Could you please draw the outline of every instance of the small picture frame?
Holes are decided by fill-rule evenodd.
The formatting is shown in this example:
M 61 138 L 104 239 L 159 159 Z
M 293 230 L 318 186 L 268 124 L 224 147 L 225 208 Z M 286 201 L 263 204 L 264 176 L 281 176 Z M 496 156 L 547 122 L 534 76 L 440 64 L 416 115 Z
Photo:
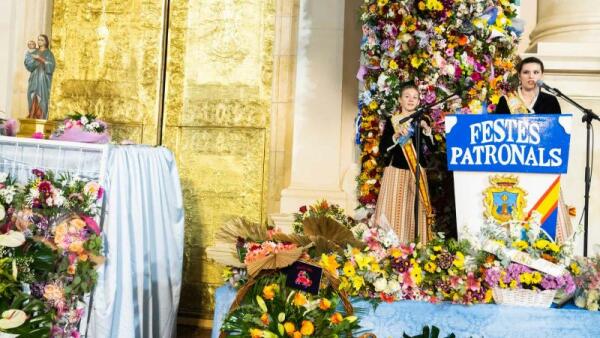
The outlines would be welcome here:
M 286 269 L 286 286 L 316 295 L 319 293 L 319 289 L 322 276 L 322 267 L 302 261 L 296 261 Z

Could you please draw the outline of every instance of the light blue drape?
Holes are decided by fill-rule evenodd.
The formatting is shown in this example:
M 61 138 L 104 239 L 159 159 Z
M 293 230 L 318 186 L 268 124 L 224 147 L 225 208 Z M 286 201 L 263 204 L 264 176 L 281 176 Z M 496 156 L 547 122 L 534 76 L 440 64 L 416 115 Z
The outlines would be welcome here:
M 362 328 L 377 335 L 377 337 L 401 337 L 404 332 L 412 336 L 421 333 L 423 326 L 437 326 L 441 331 L 441 338 L 453 333 L 459 338 L 468 337 L 504 338 L 509 337 L 540 337 L 547 338 L 562 337 L 595 338 L 600 337 L 600 313 L 577 309 L 542 309 L 536 308 L 483 304 L 467 306 L 446 303 L 438 304 L 431 304 L 426 302 L 408 301 L 402 301 L 390 303 L 382 303 L 374 310 L 371 304 L 366 301 L 354 299 L 352 303 L 355 309 L 362 309 L 365 314 L 360 316 Z M 235 297 L 235 290 L 227 285 L 217 289 L 215 293 L 215 309 L 212 338 L 217 338 L 223 319 Z
M 99 338 L 110 337 L 173 337 L 176 330 L 177 310 L 180 298 L 184 231 L 184 214 L 180 182 L 174 158 L 167 149 L 142 146 L 115 146 L 109 150 L 107 167 L 104 229 L 106 261 L 99 269 L 98 283 L 93 295 L 90 319 L 86 336 Z

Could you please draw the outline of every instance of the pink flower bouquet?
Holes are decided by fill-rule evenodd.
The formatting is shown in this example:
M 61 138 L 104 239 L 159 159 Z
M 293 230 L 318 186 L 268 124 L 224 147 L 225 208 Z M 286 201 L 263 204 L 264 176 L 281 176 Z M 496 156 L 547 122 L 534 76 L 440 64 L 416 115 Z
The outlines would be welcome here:
M 107 127 L 106 123 L 96 118 L 96 116 L 92 114 L 85 114 L 78 113 L 71 115 L 66 119 L 63 122 L 49 138 L 55 140 L 90 143 L 97 143 L 101 144 L 110 142 L 110 137 L 107 131 Z

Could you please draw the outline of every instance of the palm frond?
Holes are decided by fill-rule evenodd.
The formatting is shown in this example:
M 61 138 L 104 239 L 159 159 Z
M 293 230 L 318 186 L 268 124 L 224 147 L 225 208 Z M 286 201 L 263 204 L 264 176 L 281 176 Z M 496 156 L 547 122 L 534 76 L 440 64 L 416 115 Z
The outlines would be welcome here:
M 267 240 L 268 238 L 266 226 L 251 221 L 243 217 L 237 217 L 228 221 L 219 229 L 215 235 L 215 240 L 220 243 L 236 243 L 238 238 L 242 238 L 249 241 L 261 242 Z

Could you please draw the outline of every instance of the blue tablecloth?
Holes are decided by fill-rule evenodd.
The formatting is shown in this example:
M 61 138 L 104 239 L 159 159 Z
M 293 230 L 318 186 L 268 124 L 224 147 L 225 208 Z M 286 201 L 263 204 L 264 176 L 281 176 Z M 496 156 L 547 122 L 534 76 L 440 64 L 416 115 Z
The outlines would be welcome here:
M 499 337 L 542 337 L 546 338 L 557 337 L 600 337 L 600 313 L 571 308 L 565 309 L 543 309 L 496 305 L 482 305 L 464 306 L 445 303 L 441 304 L 434 304 L 412 301 L 403 301 L 391 303 L 384 303 L 378 306 L 375 311 L 369 302 L 354 299 L 353 304 L 355 308 L 363 308 L 367 310 L 367 314 L 361 317 L 361 324 L 363 328 L 375 334 L 380 338 L 387 337 L 401 337 L 404 332 L 410 335 L 421 334 L 423 326 L 434 325 L 440 328 L 443 337 L 451 333 L 455 334 L 457 338 L 466 337 L 484 337 L 488 338 Z M 223 320 L 235 296 L 235 290 L 228 286 L 224 286 L 217 289 L 215 295 L 215 310 L 212 337 L 217 338 Z

